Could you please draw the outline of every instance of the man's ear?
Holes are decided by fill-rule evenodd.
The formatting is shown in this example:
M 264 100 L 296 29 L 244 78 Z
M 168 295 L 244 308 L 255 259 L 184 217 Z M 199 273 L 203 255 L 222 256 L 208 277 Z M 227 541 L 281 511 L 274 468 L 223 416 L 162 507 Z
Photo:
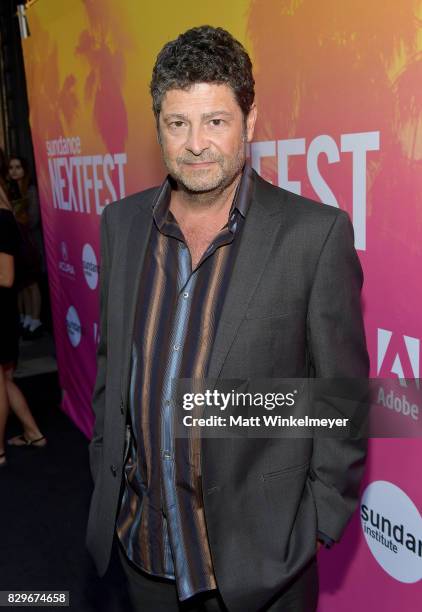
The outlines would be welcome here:
M 257 116 L 257 107 L 255 103 L 253 103 L 250 109 L 246 119 L 246 126 L 247 142 L 251 142 L 253 138 L 254 132 Z

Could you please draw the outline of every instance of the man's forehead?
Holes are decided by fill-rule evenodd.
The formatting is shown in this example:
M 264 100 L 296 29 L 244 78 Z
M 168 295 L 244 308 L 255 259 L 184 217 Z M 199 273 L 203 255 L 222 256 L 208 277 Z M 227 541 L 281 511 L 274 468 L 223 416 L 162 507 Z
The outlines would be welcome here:
M 176 113 L 183 112 L 200 107 L 203 113 L 207 113 L 215 111 L 217 106 L 225 110 L 233 111 L 238 105 L 232 88 L 228 84 L 214 83 L 194 83 L 188 89 L 173 88 L 168 90 L 163 97 L 161 108 L 162 113 L 166 114 L 176 112 Z

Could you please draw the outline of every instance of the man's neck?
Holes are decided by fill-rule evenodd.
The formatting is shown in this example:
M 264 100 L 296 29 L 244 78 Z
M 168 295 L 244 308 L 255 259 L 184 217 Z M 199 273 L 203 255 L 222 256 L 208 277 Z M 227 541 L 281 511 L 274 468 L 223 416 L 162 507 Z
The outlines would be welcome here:
M 203 193 L 188 192 L 180 188 L 173 190 L 171 194 L 170 209 L 180 224 L 187 220 L 199 222 L 210 217 L 221 219 L 221 217 L 228 217 L 235 193 L 241 178 L 241 173 L 233 182 L 224 189 Z

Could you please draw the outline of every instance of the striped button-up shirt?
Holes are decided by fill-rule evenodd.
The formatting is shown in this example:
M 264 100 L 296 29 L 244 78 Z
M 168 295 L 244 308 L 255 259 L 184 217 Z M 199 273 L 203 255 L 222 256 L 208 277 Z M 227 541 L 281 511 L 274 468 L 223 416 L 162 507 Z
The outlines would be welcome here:
M 220 315 L 240 241 L 240 236 L 251 198 L 251 168 L 245 166 L 226 224 L 215 237 L 193 271 L 190 253 L 179 225 L 169 209 L 171 184 L 167 177 L 154 200 L 152 229 L 142 269 L 133 336 L 130 390 L 130 410 L 133 435 L 124 470 L 125 480 L 123 496 L 117 522 L 117 533 L 129 559 L 142 570 L 156 576 L 175 579 L 180 600 L 186 599 L 197 593 L 217 588 L 207 536 L 202 496 L 200 464 L 200 441 L 196 435 L 185 438 L 174 437 L 172 386 L 174 379 L 183 378 L 202 379 L 206 377 L 212 348 Z

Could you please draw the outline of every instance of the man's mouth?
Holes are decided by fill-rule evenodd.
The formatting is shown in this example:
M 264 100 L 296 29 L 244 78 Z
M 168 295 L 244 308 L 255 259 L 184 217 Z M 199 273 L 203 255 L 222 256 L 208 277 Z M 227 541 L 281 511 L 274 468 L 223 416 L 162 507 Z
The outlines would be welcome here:
M 187 165 L 195 167 L 204 167 L 216 163 L 213 161 L 208 161 L 204 162 L 184 162 L 185 165 Z

